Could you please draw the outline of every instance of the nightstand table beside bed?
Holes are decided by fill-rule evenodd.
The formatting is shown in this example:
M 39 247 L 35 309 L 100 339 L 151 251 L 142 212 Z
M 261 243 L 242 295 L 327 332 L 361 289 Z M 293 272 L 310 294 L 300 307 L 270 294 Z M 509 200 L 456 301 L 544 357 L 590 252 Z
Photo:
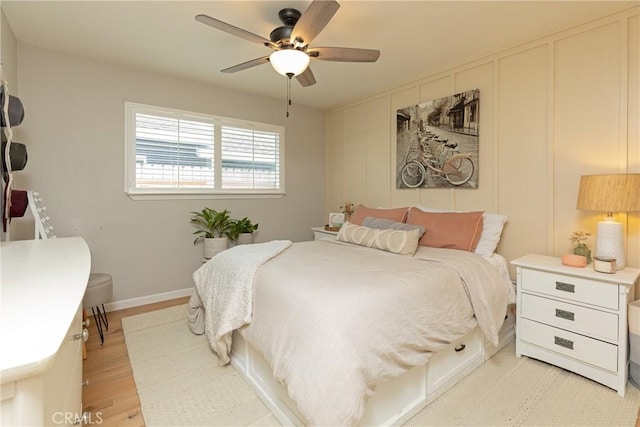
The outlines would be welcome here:
M 628 304 L 633 301 L 634 289 L 640 275 L 640 270 L 628 267 L 613 274 L 602 273 L 594 271 L 591 264 L 583 268 L 569 267 L 562 264 L 560 258 L 540 255 L 527 255 L 511 262 L 517 267 L 516 357 L 529 356 L 582 375 L 616 390 L 621 397 L 625 395 L 629 364 L 628 313 Z
M 312 230 L 314 234 L 314 240 L 333 239 L 335 239 L 338 233 L 338 231 L 333 231 L 327 230 L 323 227 L 313 227 Z

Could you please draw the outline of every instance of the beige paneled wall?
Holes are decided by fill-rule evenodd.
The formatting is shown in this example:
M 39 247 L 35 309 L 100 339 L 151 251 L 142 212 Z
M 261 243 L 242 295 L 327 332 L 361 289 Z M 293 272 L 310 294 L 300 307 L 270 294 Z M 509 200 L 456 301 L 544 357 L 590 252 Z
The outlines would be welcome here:
M 531 252 L 560 255 L 572 249 L 569 238 L 573 230 L 584 228 L 595 233 L 596 222 L 603 216 L 577 211 L 575 207 L 579 177 L 584 174 L 615 172 L 640 172 L 638 53 L 639 15 L 637 7 L 476 61 L 351 104 L 334 108 L 327 112 L 328 162 L 327 211 L 337 209 L 339 201 L 348 199 L 372 206 L 397 206 L 422 204 L 434 207 L 467 210 L 474 209 L 499 212 L 510 216 L 499 250 L 509 260 Z M 480 90 L 479 189 L 396 189 L 396 109 L 476 88 Z M 628 265 L 640 266 L 640 228 L 638 215 L 618 218 L 627 223 Z M 365 149 L 365 164 L 358 160 L 351 168 L 345 159 Z M 374 171 L 386 171 L 389 180 L 385 183 Z M 390 127 L 381 126 L 385 114 Z M 336 158 L 336 152 L 345 152 L 345 158 Z
M 365 103 L 360 103 L 346 109 L 344 113 L 345 124 L 344 129 L 344 143 L 343 147 L 344 161 L 344 166 L 347 172 L 344 176 L 345 180 L 345 191 L 356 200 L 364 200 L 366 197 L 366 179 L 367 177 L 365 139 Z
M 392 130 L 390 121 L 388 120 L 389 102 L 389 96 L 384 96 L 366 101 L 366 143 L 365 152 L 361 154 L 366 158 L 366 166 L 367 170 L 365 183 L 366 187 L 366 203 L 371 206 L 389 206 L 389 195 L 391 167 L 389 162 L 384 163 L 379 161 L 380 158 L 388 158 L 390 154 L 390 148 L 389 141 Z
M 621 71 L 619 26 L 621 22 L 615 22 L 557 40 L 554 44 L 554 77 L 555 83 L 554 106 L 555 110 L 554 125 L 554 224 L 556 232 L 553 239 L 555 253 L 567 250 L 571 230 L 577 228 L 593 229 L 592 225 L 603 217 L 600 213 L 575 211 L 575 195 L 578 190 L 580 174 L 617 173 L 626 162 L 626 138 L 620 134 L 620 101 L 623 94 L 619 79 Z
M 637 15 L 628 18 L 627 35 L 628 44 L 627 48 L 628 52 L 635 53 L 627 57 L 628 96 L 627 101 L 627 112 L 628 164 L 628 171 L 633 172 L 640 173 L 640 55 L 637 54 L 640 52 L 640 17 Z M 637 266 L 640 265 L 640 212 L 629 214 L 628 231 L 628 250 L 627 257 L 628 263 L 633 263 Z M 636 289 L 636 295 L 640 297 L 640 289 Z
M 552 164 L 549 154 L 551 149 L 549 126 L 550 119 L 549 97 L 550 79 L 548 71 L 549 46 L 544 45 L 502 58 L 498 62 L 498 73 L 500 77 L 497 93 L 497 129 L 498 177 L 496 181 L 498 187 L 497 210 L 510 218 L 501 241 L 500 251 L 506 254 L 518 254 L 522 249 L 522 233 L 526 235 L 528 251 L 536 253 L 547 253 L 550 247 L 549 233 L 552 222 L 550 211 L 549 189 L 554 181 L 550 172 Z
M 345 201 L 345 194 L 344 181 L 347 174 L 344 169 L 345 165 L 344 156 L 344 115 L 342 110 L 332 114 L 328 114 L 326 120 L 326 140 L 327 156 L 326 193 L 327 221 L 329 212 L 337 212 L 338 207 Z

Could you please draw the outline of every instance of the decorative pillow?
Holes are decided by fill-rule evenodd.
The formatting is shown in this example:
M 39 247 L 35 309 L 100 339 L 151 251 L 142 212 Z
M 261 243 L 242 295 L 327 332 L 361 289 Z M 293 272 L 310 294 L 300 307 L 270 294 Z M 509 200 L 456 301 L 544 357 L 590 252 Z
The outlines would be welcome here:
M 403 255 L 412 255 L 416 252 L 420 238 L 420 230 L 405 230 L 377 229 L 353 224 L 348 221 L 343 224 L 337 236 L 337 240 L 386 251 Z
M 377 209 L 365 207 L 364 205 L 359 205 L 349 219 L 352 224 L 361 225 L 365 218 L 371 217 L 391 220 L 397 222 L 405 222 L 406 217 L 409 207 L 386 209 L 377 208 Z
M 483 227 L 479 242 L 478 243 L 474 252 L 480 255 L 490 257 L 495 251 L 500 240 L 502 231 L 507 220 L 507 216 L 499 214 L 485 212 L 483 215 Z M 426 207 L 419 205 L 416 207 L 425 212 L 455 212 L 446 210 Z
M 420 237 L 425 233 L 425 228 L 419 225 L 397 222 L 390 220 L 371 217 L 366 217 L 361 225 L 368 227 L 378 229 L 406 230 L 409 231 L 418 229 Z
M 482 230 L 483 216 L 483 212 L 466 212 L 462 213 L 454 212 L 425 212 L 415 208 L 411 208 L 408 214 L 407 223 L 421 225 L 425 227 L 426 231 L 425 235 L 421 238 L 419 244 L 423 246 L 442 248 L 458 249 L 473 252 L 478 244 Z

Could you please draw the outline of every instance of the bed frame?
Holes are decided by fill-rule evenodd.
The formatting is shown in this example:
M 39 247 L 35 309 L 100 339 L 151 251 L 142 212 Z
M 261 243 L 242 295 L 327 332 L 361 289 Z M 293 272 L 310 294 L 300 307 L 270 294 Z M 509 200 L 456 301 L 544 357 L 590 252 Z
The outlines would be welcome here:
M 398 425 L 407 421 L 439 396 L 481 365 L 515 337 L 515 317 L 510 311 L 500 331 L 499 346 L 495 347 L 487 341 L 477 327 L 468 334 L 432 355 L 427 364 L 413 368 L 395 379 L 378 386 L 372 398 L 367 403 L 360 425 Z M 294 402 L 288 397 L 285 387 L 274 379 L 271 368 L 258 351 L 245 341 L 241 331 L 233 331 L 231 363 L 255 390 L 264 403 L 284 426 L 302 426 L 306 425 Z

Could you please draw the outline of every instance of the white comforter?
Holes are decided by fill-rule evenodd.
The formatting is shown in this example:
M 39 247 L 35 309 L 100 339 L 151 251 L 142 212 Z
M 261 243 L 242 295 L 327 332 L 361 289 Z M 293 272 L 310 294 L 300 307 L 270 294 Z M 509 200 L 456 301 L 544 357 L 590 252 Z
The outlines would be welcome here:
M 511 288 L 494 268 L 478 255 L 460 251 L 420 247 L 415 257 L 397 255 L 373 249 L 324 240 L 295 244 L 260 267 L 255 278 L 252 320 L 243 332 L 246 340 L 262 353 L 271 366 L 276 379 L 286 386 L 288 393 L 310 425 L 354 425 L 361 418 L 366 401 L 373 393 L 377 385 L 427 361 L 430 354 L 467 333 L 478 324 L 490 340 L 497 342 L 497 333 L 503 321 Z

